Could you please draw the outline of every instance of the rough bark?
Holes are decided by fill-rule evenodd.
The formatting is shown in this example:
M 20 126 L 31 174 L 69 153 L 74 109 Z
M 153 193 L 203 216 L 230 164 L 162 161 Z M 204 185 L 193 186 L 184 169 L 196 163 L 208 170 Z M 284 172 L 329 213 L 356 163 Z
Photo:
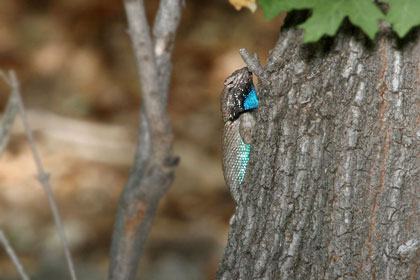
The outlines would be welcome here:
M 257 125 L 254 137 L 249 168 L 244 182 L 242 199 L 237 206 L 224 255 L 216 279 L 420 279 L 419 261 L 420 235 L 420 58 L 420 29 L 413 30 L 404 41 L 398 40 L 385 26 L 375 41 L 371 42 L 357 29 L 346 24 L 333 39 L 325 39 L 316 44 L 302 45 L 302 32 L 292 27 L 283 28 L 277 44 L 271 53 L 264 70 L 268 79 L 259 81 L 260 106 L 257 112 Z

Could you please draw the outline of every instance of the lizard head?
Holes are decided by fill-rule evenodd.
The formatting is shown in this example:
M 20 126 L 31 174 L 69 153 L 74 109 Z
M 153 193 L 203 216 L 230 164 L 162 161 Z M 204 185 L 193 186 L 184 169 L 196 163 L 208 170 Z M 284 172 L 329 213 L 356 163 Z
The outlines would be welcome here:
M 223 122 L 232 121 L 236 120 L 240 114 L 246 111 L 256 108 L 258 105 L 258 100 L 253 84 L 252 78 L 252 74 L 246 66 L 232 73 L 232 75 L 227 78 L 224 83 L 224 88 L 222 93 L 221 102 L 222 114 Z

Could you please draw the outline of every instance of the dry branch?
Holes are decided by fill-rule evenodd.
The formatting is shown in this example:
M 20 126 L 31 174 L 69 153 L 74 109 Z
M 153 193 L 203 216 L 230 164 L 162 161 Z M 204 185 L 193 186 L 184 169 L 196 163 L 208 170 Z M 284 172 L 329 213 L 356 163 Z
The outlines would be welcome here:
M 267 74 L 264 69 L 261 65 L 258 58 L 257 54 L 254 55 L 256 56 L 251 56 L 251 54 L 245 48 L 241 48 L 243 49 L 240 49 L 240 54 L 242 58 L 247 65 L 248 69 L 252 72 L 258 77 L 265 80 L 267 79 Z
M 153 31 L 154 39 L 150 34 L 150 29 L 146 18 L 143 0 L 125 0 L 124 2 L 129 28 L 129 32 L 132 42 L 138 68 L 143 102 L 137 148 L 133 165 L 130 175 L 120 199 L 115 225 L 111 249 L 109 279 L 115 280 L 126 279 L 134 279 L 138 263 L 140 258 L 159 202 L 172 183 L 174 174 L 174 169 L 179 159 L 173 155 L 172 147 L 173 143 L 173 135 L 170 121 L 166 109 L 166 102 L 168 94 L 171 69 L 170 59 L 176 30 L 180 19 L 181 5 L 181 0 L 162 0 L 155 20 L 155 26 Z
M 17 268 L 18 272 L 23 280 L 28 280 L 30 279 L 25 272 L 18 258 L 8 240 L 2 229 L 0 229 L 0 241 L 3 245 L 6 251 L 16 268 Z
M 11 129 L 17 114 L 18 110 L 18 104 L 15 92 L 12 90 L 11 94 L 10 94 L 6 108 L 0 122 L 0 158 L 3 153 L 7 145 L 10 135 Z M 0 71 L 0 76 L 10 87 L 10 80 L 3 71 Z
M 26 135 L 28 139 L 38 171 L 37 179 L 39 180 L 43 188 L 48 200 L 54 219 L 60 238 L 64 251 L 68 267 L 72 280 L 77 280 L 74 267 L 61 220 L 57 206 L 49 183 L 49 174 L 45 172 L 39 153 L 36 147 L 35 142 L 26 114 L 20 92 L 19 82 L 14 71 L 10 71 L 8 79 L 4 74 L 2 76 L 12 89 L 12 92 L 16 99 L 17 104 L 23 123 Z

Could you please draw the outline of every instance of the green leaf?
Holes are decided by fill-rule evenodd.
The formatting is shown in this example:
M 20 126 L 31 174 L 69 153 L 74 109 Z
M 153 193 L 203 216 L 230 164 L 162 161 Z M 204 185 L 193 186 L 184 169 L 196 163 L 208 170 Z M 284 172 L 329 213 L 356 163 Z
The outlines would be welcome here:
M 312 8 L 317 5 L 317 2 L 313 0 L 259 0 L 259 3 L 263 8 L 264 17 L 269 20 L 275 17 L 280 13 L 283 11 L 287 11 Z
M 298 26 L 305 30 L 304 39 L 305 43 L 318 41 L 324 34 L 332 36 L 336 33 L 343 19 L 347 16 L 349 16 L 351 22 L 362 29 L 372 40 L 378 30 L 378 20 L 385 17 L 384 16 L 378 7 L 370 0 L 318 0 L 313 8 L 312 16 L 304 23 Z
M 386 0 L 386 2 L 389 2 L 390 6 L 389 10 L 386 16 L 386 20 L 393 25 L 393 30 L 397 33 L 399 37 L 404 37 L 412 27 L 420 24 L 420 0 Z

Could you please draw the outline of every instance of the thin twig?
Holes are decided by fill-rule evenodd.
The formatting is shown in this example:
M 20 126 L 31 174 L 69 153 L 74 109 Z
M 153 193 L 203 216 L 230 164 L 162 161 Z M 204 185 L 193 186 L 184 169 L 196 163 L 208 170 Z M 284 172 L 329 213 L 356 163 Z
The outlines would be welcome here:
M 134 279 L 140 257 L 147 239 L 148 234 L 160 200 L 172 184 L 174 169 L 178 161 L 172 152 L 173 136 L 170 120 L 166 110 L 166 102 L 168 94 L 171 69 L 170 59 L 176 30 L 180 19 L 182 0 L 161 0 L 153 31 L 154 38 L 151 37 L 142 0 L 124 0 L 129 29 L 138 68 L 143 102 L 137 148 L 134 163 L 120 200 L 112 239 L 109 279 L 113 280 Z
M 16 96 L 13 91 L 12 91 L 9 97 L 7 105 L 2 118 L 0 122 L 0 158 L 3 153 L 8 143 L 12 126 L 16 117 L 18 110 L 19 110 Z M 10 87 L 10 80 L 4 72 L 0 70 L 0 76 Z
M 241 48 L 240 50 L 240 54 L 244 61 L 247 65 L 248 69 L 253 73 L 259 78 L 263 80 L 267 80 L 267 75 L 260 63 L 258 59 L 258 57 L 256 53 L 255 56 L 251 56 L 251 55 L 245 48 Z
M 8 240 L 2 229 L 0 229 L 0 241 L 3 245 L 6 251 L 16 268 L 17 268 L 18 272 L 23 280 L 28 280 L 30 279 L 25 272 L 23 267 Z
M 19 82 L 14 71 L 10 71 L 10 78 L 12 90 L 16 96 L 18 104 L 26 135 L 28 139 L 33 155 L 38 171 L 37 179 L 38 179 L 43 187 L 47 197 L 61 241 L 72 280 L 77 280 L 75 271 L 70 252 L 61 220 L 57 206 L 50 186 L 49 179 L 49 174 L 45 171 L 38 151 L 36 147 L 35 142 L 26 114 L 20 92 Z
M 10 86 L 11 86 L 11 82 L 9 77 L 8 76 L 4 71 L 0 70 L 0 78 L 1 78 Z

